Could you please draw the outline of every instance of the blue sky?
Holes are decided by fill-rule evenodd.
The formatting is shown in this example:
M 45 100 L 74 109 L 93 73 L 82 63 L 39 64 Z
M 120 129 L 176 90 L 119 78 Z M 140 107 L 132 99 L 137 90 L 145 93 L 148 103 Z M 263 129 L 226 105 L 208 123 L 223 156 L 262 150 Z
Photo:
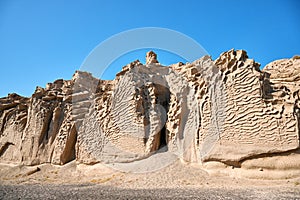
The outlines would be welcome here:
M 5 96 L 9 93 L 14 92 L 27 96 L 31 95 L 37 86 L 43 86 L 59 78 L 70 79 L 75 70 L 79 69 L 84 60 L 93 49 L 101 42 L 113 35 L 130 29 L 144 27 L 161 27 L 175 30 L 185 34 L 192 38 L 202 45 L 213 58 L 217 58 L 219 54 L 232 48 L 246 50 L 249 56 L 264 65 L 276 59 L 291 57 L 296 54 L 300 54 L 300 1 L 294 0 L 243 0 L 193 1 L 159 0 L 144 1 L 140 0 L 116 1 L 103 0 L 99 1 L 64 1 L 58 0 L 46 1 L 0 0 L 0 64 L 1 68 L 0 89 L 0 96 Z M 112 65 L 112 69 L 107 75 L 108 79 L 114 77 L 113 72 L 118 71 L 122 66 L 135 59 L 144 60 L 144 51 L 137 51 L 123 56 Z M 172 56 L 165 52 L 159 52 L 160 61 L 165 64 L 180 61 L 180 57 Z

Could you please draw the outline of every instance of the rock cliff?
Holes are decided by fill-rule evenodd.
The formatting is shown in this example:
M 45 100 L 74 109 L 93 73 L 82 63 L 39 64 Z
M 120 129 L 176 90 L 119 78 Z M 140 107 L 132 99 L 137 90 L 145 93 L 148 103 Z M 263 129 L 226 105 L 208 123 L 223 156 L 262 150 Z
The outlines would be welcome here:
M 87 72 L 76 71 L 71 80 L 57 80 L 52 83 L 47 84 L 45 88 L 38 87 L 30 98 L 22 97 L 14 93 L 0 99 L 0 162 L 30 165 L 35 165 L 43 163 L 64 164 L 74 160 L 83 163 L 91 164 L 100 162 L 107 163 L 126 163 L 144 159 L 163 152 L 170 152 L 188 162 L 206 163 L 211 162 L 219 162 L 229 166 L 250 168 L 259 165 L 252 160 L 280 156 L 298 159 L 288 166 L 271 161 L 269 167 L 298 167 L 299 159 L 300 100 L 300 59 L 296 56 L 292 58 L 275 61 L 260 70 L 260 64 L 249 58 L 244 50 L 231 50 L 222 54 L 214 62 L 209 56 L 205 56 L 191 63 L 179 63 L 169 66 L 161 66 L 154 51 L 147 53 L 145 66 L 137 60 L 124 67 L 114 80 L 99 80 Z

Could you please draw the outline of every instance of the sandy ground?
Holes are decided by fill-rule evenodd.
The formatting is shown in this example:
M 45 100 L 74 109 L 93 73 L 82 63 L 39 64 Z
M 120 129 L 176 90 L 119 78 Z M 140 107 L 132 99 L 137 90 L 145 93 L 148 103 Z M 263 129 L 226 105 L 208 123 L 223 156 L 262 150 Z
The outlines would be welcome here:
M 63 166 L 57 166 L 46 164 L 35 166 L 17 166 L 5 164 L 0 164 L 0 199 L 35 199 L 39 198 L 46 199 L 300 199 L 300 178 L 294 178 L 275 180 L 236 178 L 236 173 L 231 173 L 236 169 L 227 169 L 233 171 L 226 174 L 221 170 L 216 170 L 212 173 L 194 164 L 188 164 L 178 161 L 160 170 L 144 173 L 122 172 L 111 168 L 101 164 L 89 165 L 85 165 L 74 162 L 69 163 Z M 258 170 L 256 173 L 265 173 Z M 235 174 L 235 178 L 231 175 Z
M 43 185 L 36 184 L 32 185 L 1 186 L 0 195 L 0 199 L 212 199 L 216 200 L 221 199 L 270 199 L 274 200 L 279 199 L 283 200 L 286 199 L 300 199 L 300 190 L 286 189 L 275 190 L 267 188 L 253 189 L 254 188 L 236 189 L 204 188 L 192 189 L 174 189 L 169 188 L 147 189 L 126 189 L 110 187 L 100 185 L 92 184 L 60 185 Z

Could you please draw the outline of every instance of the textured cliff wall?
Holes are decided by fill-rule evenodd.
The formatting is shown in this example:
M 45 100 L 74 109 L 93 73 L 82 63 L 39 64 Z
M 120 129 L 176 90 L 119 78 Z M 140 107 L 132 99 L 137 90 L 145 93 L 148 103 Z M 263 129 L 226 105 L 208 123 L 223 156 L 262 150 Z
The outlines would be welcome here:
M 238 167 L 249 165 L 249 160 L 277 155 L 296 156 L 299 148 L 300 110 L 300 61 L 297 57 L 275 61 L 269 64 L 261 71 L 258 63 L 248 58 L 246 51 L 229 50 L 213 62 L 208 55 L 191 63 L 179 63 L 169 66 L 160 66 L 153 51 L 147 54 L 147 61 L 145 65 L 137 61 L 127 64 L 113 81 L 98 80 L 88 73 L 77 71 L 71 80 L 60 80 L 47 84 L 46 88 L 37 87 L 35 92 L 29 99 L 12 93 L 0 100 L 0 162 L 32 165 L 44 163 L 63 164 L 75 159 L 79 162 L 90 164 L 100 162 L 112 163 L 117 162 L 129 162 L 142 159 L 158 153 L 169 152 L 189 162 L 206 162 L 215 161 Z

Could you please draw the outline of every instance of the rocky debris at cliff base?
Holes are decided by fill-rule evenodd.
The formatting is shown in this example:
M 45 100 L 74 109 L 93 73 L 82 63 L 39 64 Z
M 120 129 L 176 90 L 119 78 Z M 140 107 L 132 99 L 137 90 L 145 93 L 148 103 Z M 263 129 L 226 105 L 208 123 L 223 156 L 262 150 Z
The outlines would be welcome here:
M 220 166 L 212 166 L 215 170 L 211 173 L 204 170 L 197 164 L 190 164 L 177 161 L 170 165 L 162 169 L 149 173 L 131 173 L 118 171 L 101 164 L 88 165 L 77 163 L 73 161 L 62 166 L 49 164 L 44 164 L 36 166 L 22 166 L 8 165 L 1 164 L 1 171 L 0 176 L 2 185 L 16 185 L 39 184 L 44 185 L 53 184 L 72 184 L 76 185 L 81 184 L 96 184 L 100 186 L 134 189 L 149 189 L 174 188 L 181 189 L 204 188 L 234 189 L 249 188 L 256 189 L 269 188 L 276 190 L 279 188 L 288 188 L 296 191 L 300 191 L 299 184 L 300 178 L 278 179 L 271 177 L 261 180 L 235 177 L 240 173 L 240 169 L 235 169 L 231 167 L 226 168 L 227 172 L 226 174 L 223 166 L 222 171 Z M 27 173 L 39 167 L 37 172 L 30 174 Z M 264 173 L 266 172 L 257 170 L 250 173 Z

